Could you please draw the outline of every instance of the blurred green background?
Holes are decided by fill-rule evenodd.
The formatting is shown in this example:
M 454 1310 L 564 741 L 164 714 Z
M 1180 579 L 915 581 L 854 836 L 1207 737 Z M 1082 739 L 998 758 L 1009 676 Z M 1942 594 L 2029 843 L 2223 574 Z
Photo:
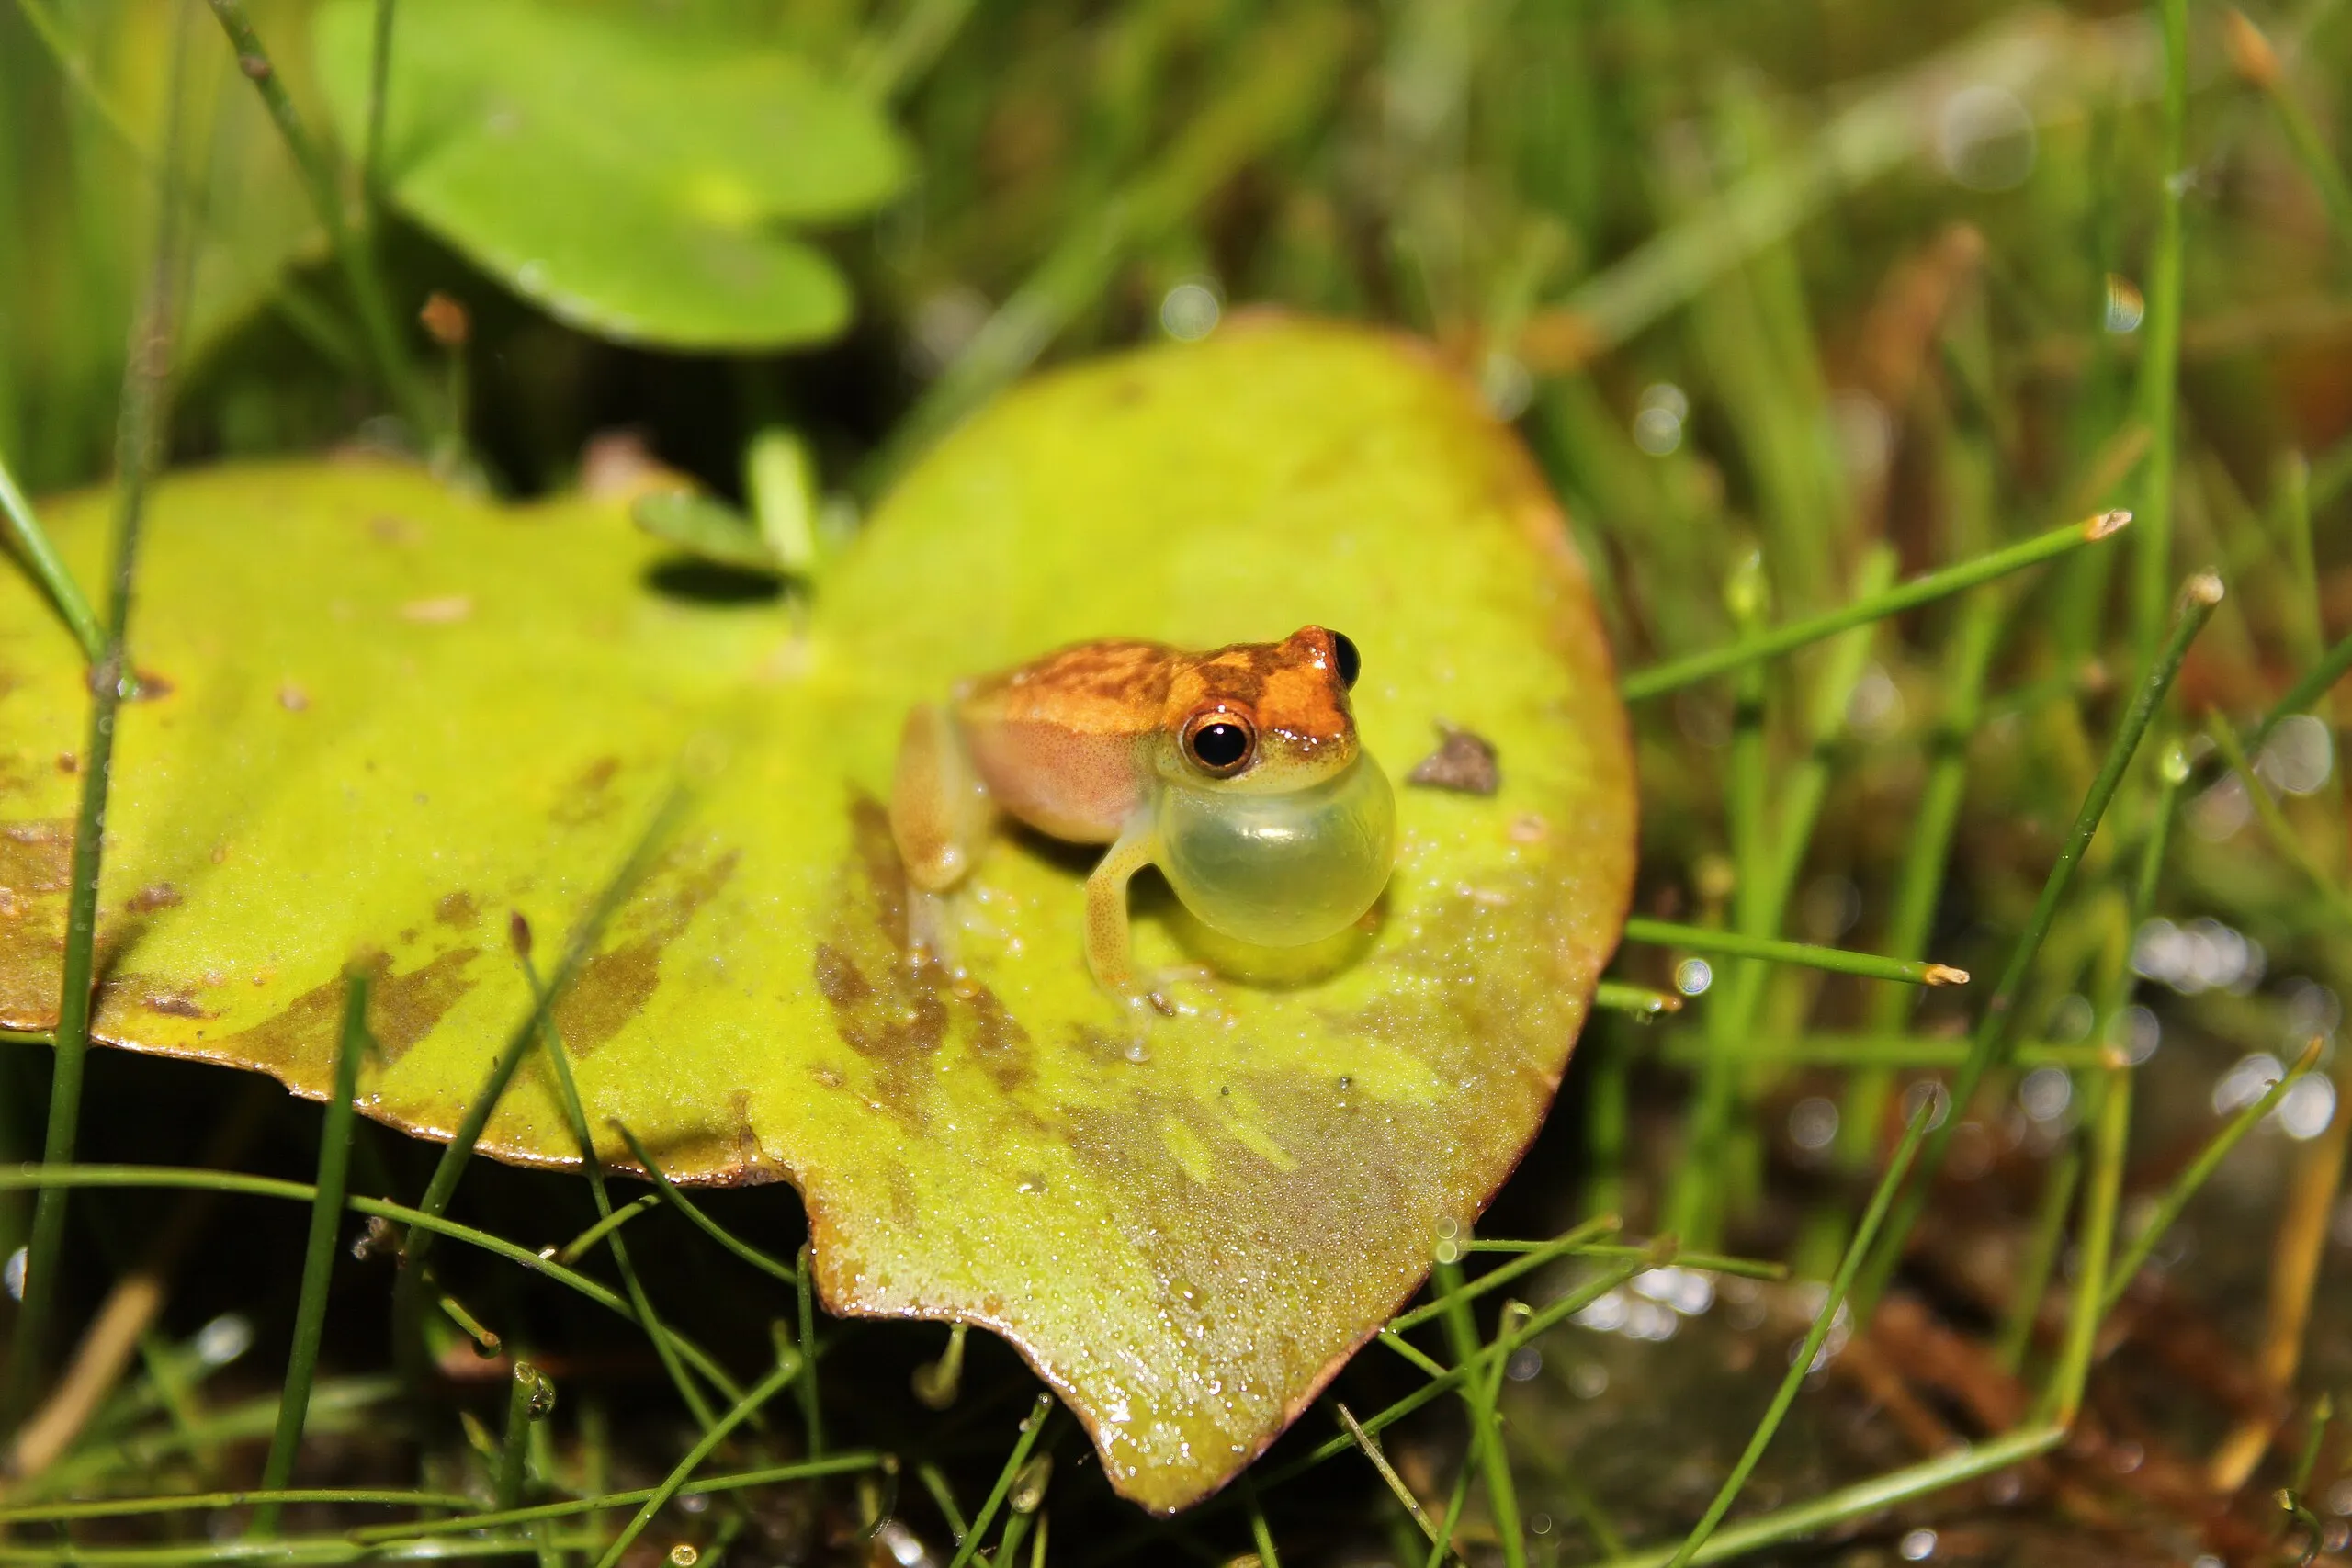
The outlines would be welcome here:
M 595 0 L 516 20 L 509 5 L 398 6 L 391 113 L 371 162 L 364 49 L 377 7 L 253 0 L 270 65 L 240 60 L 206 8 L 152 0 L 12 0 L 0 23 L 0 457 L 36 494 L 103 481 L 160 200 L 184 202 L 191 226 L 169 458 L 181 465 L 356 446 L 409 453 L 465 484 L 530 496 L 657 462 L 747 506 L 746 457 L 763 432 L 797 440 L 835 519 L 850 518 L 939 434 L 1031 367 L 1144 340 L 1200 338 L 1233 311 L 1271 307 L 1385 322 L 1431 342 L 1524 436 L 1569 510 L 1625 669 L 1714 645 L 2112 505 L 2139 513 L 2132 536 L 2028 578 L 1975 622 L 1951 605 L 1888 620 L 1869 642 L 1640 705 L 1645 911 L 1884 952 L 1905 930 L 1939 959 L 1997 972 L 2185 574 L 2211 567 L 2229 586 L 2155 739 L 2194 764 L 2150 923 L 2125 924 L 2133 853 L 2174 795 L 2137 773 L 2024 990 L 2022 1034 L 2144 1060 L 2127 1195 L 2145 1201 L 2312 1036 L 2328 1050 L 2295 1115 L 2265 1122 L 2193 1208 L 2160 1313 L 2098 1410 L 2106 1517 L 2064 1499 L 1979 1540 L 1976 1560 L 2251 1560 L 2281 1547 L 2265 1485 L 2289 1482 L 2314 1395 L 2352 1372 L 2336 1031 L 2352 956 L 2340 914 L 2347 829 L 2330 723 L 2283 728 L 2246 777 L 2218 767 L 2198 732 L 2262 713 L 2352 622 L 2352 199 L 2340 152 L 2352 33 L 2335 0 L 2251 6 L 1665 0 Z M 1596 1024 L 1549 1130 L 1497 1219 L 1528 1233 L 1600 1210 L 1826 1273 L 1890 1136 L 1899 1054 L 1722 1065 L 1735 1047 L 1844 1032 L 1947 1040 L 1969 1021 L 1967 995 L 1889 1001 L 1794 969 L 1730 984 L 1634 948 L 1622 976 L 1692 1000 L 1680 1022 Z M 1982 1161 L 1941 1195 L 1913 1282 L 2004 1376 L 2025 1352 L 2081 1168 L 2087 1075 L 1993 1082 Z M 1646 1457 L 1723 1426 L 1696 1359 L 1625 1361 L 1656 1300 L 1629 1301 L 1584 1363 L 1620 1368 L 1611 1400 L 1557 1357 L 1514 1418 L 1584 1469 L 1530 1460 L 1562 1526 L 1593 1499 L 1667 1529 L 1706 1495 Z M 1383 1539 L 1386 1494 L 1367 1484 L 1280 1505 L 1324 1562 Z M 2225 1488 L 2190 1483 L 2234 1421 L 2293 1431 Z M 1852 1476 L 1860 1460 L 1825 1438 L 1784 1477 L 1783 1500 Z M 319 152 L 311 187 L 255 87 L 279 85 Z M 1929 1415 L 1979 1434 L 1993 1423 L 1965 1387 L 1939 1386 Z M 1403 1447 L 1408 1481 L 1470 1461 L 1443 1436 Z M 2165 17 L 2185 17 L 2178 116 L 2165 111 Z M 1924 795 L 1942 786 L 1951 817 L 1917 867 Z M 2328 1437 L 2298 1481 L 2318 1500 L 2343 1445 Z M 1770 909 L 1742 907 L 1768 861 L 1786 869 Z M 355 243 L 337 256 L 318 188 Z

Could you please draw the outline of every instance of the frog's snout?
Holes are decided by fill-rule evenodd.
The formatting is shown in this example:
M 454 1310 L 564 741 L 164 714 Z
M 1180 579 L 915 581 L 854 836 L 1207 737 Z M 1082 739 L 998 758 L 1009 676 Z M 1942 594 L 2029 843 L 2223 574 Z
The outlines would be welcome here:
M 1237 940 L 1269 947 L 1294 947 L 1327 939 L 1359 920 L 1378 897 L 1393 869 L 1396 850 L 1395 797 L 1385 773 L 1368 752 L 1361 751 L 1336 775 L 1299 790 L 1250 794 L 1169 784 L 1159 816 L 1162 870 L 1180 899 L 1204 923 Z

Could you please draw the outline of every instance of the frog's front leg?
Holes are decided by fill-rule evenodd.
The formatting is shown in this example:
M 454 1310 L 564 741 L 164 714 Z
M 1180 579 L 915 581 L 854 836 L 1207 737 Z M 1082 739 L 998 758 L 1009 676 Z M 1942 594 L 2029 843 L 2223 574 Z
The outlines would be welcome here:
M 1148 814 L 1131 823 L 1102 856 L 1086 883 L 1086 944 L 1089 965 L 1099 986 L 1136 1011 L 1149 1004 L 1135 976 L 1128 910 L 1128 884 L 1135 874 L 1155 861 L 1158 837 Z
M 910 957 L 953 963 L 944 896 L 971 872 L 993 829 L 996 809 L 950 713 L 936 705 L 919 705 L 910 711 L 902 733 L 888 816 L 894 839 L 909 884 L 908 920 Z

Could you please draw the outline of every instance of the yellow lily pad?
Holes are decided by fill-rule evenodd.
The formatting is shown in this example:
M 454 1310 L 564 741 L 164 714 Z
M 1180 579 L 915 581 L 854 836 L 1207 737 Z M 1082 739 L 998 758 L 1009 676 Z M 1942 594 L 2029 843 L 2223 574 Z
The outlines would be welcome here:
M 327 1084 L 342 967 L 357 953 L 379 976 L 364 1109 L 424 1136 L 445 1135 L 528 998 L 503 935 L 510 909 L 560 931 L 622 858 L 692 736 L 716 733 L 729 759 L 557 1012 L 591 1121 L 621 1161 L 620 1121 L 684 1181 L 792 1180 L 808 1201 L 822 1297 L 834 1312 L 975 1322 L 1015 1343 L 1087 1424 L 1114 1484 L 1152 1509 L 1176 1509 L 1216 1490 L 1272 1438 L 1423 1277 L 1433 1235 L 1476 1216 L 1544 1116 L 1623 915 L 1635 845 L 1626 725 L 1585 580 L 1532 463 L 1457 379 L 1411 343 L 1338 326 L 1240 320 L 1203 344 L 1153 349 L 1040 378 L 972 422 L 913 470 L 797 621 L 781 601 L 693 597 L 621 511 L 571 499 L 511 509 L 449 493 L 407 468 L 330 462 L 178 475 L 154 494 L 133 644 L 160 693 L 124 711 L 106 865 L 99 1033 L 116 1044 L 260 1068 L 314 1097 Z M 1079 929 L 1086 852 L 1014 836 L 997 842 L 956 907 L 963 981 L 904 964 L 905 888 L 881 808 L 908 705 L 1068 640 L 1118 634 L 1197 646 L 1280 637 L 1308 621 L 1345 629 L 1363 652 L 1355 705 L 1367 747 L 1400 779 L 1454 725 L 1495 746 L 1498 794 L 1399 789 L 1399 867 L 1369 928 L 1298 965 L 1217 949 L 1148 877 L 1137 887 L 1138 960 L 1201 967 L 1139 1048 L 1086 973 Z M 0 1021 L 34 1031 L 54 1022 L 67 851 L 85 695 L 72 646 L 22 580 L 0 588 Z M 501 1103 L 484 1148 L 522 1164 L 573 1164 L 565 1121 L 535 1064 Z M 87 495 L 50 510 L 83 580 L 98 581 L 105 499 Z

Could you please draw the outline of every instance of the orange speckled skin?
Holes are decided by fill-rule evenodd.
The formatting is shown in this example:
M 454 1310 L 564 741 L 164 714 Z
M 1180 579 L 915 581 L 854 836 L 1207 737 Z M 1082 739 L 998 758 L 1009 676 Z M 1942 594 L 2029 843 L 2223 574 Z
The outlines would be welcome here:
M 1296 789 L 1336 773 L 1354 758 L 1358 742 L 1331 632 L 1311 626 L 1277 643 L 1236 644 L 1198 655 L 1151 642 L 1110 639 L 1072 646 L 962 688 L 952 709 L 974 768 L 997 807 L 1051 836 L 1077 842 L 1112 842 L 1148 803 L 1159 774 L 1188 770 L 1177 741 L 1188 720 L 1204 712 L 1231 713 L 1250 721 L 1259 736 L 1258 756 L 1244 771 L 1214 785 L 1234 791 Z

